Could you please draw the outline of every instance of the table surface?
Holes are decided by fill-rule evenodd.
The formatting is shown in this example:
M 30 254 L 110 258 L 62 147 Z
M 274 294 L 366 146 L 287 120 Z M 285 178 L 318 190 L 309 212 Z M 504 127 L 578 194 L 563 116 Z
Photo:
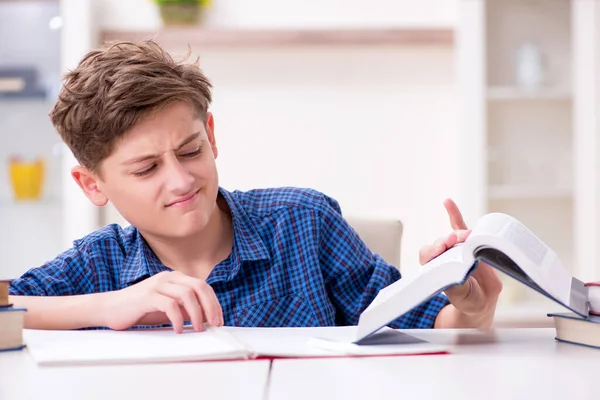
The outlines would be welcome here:
M 267 360 L 209 362 L 190 362 L 128 365 L 38 367 L 27 351 L 0 353 L 0 399 L 111 399 L 140 398 L 149 399 L 180 398 L 184 396 L 215 399 L 309 399 L 313 400 L 341 398 L 346 400 L 379 398 L 492 399 L 597 399 L 599 390 L 595 380 L 600 370 L 600 350 L 556 342 L 553 328 L 499 329 L 486 333 L 470 330 L 409 330 L 405 332 L 434 343 L 451 345 L 451 354 L 437 355 L 343 358 L 277 359 L 271 362 Z
M 16 352 L 0 352 L 0 400 L 43 399 L 77 400 L 140 399 L 182 399 L 186 398 L 209 399 L 239 399 L 264 400 L 268 381 L 270 362 L 266 360 L 208 362 L 194 362 L 91 366 L 60 366 L 38 367 L 26 349 Z
M 332 358 L 315 361 L 305 359 L 275 360 L 272 367 L 268 398 L 273 400 L 286 399 L 381 399 L 385 398 L 480 399 L 598 399 L 600 390 L 596 380 L 600 369 L 600 350 L 555 341 L 555 330 L 551 328 L 527 329 L 500 329 L 487 333 L 470 330 L 415 330 L 406 332 L 431 342 L 452 345 L 452 353 L 444 355 L 403 356 L 368 358 Z

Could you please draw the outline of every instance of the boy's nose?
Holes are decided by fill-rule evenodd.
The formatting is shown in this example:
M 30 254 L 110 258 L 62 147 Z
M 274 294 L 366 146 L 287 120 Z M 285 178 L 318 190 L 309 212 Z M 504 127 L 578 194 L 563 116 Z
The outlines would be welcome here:
M 167 167 L 166 176 L 166 189 L 171 192 L 177 195 L 184 195 L 188 193 L 193 187 L 194 178 L 184 167 L 178 160 L 173 160 L 172 162 L 168 163 Z

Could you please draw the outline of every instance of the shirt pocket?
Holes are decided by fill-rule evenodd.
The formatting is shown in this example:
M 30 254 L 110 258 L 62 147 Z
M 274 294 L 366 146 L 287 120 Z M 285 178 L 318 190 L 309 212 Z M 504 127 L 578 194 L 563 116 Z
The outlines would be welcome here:
M 319 326 L 312 310 L 303 295 L 299 294 L 291 294 L 280 298 L 265 301 L 236 310 L 235 319 L 236 326 L 249 327 L 302 327 Z

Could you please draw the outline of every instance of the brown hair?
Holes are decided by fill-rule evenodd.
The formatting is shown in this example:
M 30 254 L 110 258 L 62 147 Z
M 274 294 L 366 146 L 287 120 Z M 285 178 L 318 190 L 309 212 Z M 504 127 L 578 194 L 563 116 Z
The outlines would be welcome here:
M 75 69 L 65 75 L 63 85 L 57 101 L 50 113 L 50 119 L 63 140 L 70 149 L 80 164 L 95 172 L 99 173 L 101 162 L 110 155 L 117 140 L 144 117 L 173 101 L 184 101 L 189 103 L 196 112 L 198 117 L 206 121 L 206 114 L 211 101 L 211 84 L 199 68 L 198 63 L 188 64 L 176 61 L 154 41 L 148 40 L 136 43 L 128 42 L 111 43 L 86 54 Z

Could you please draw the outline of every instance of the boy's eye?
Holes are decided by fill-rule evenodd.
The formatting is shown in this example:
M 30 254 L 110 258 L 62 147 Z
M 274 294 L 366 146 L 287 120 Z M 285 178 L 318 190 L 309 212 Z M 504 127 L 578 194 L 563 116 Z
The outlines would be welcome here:
M 201 148 L 198 148 L 198 149 L 188 152 L 182 154 L 181 156 L 183 157 L 187 157 L 189 158 L 194 157 L 200 154 L 201 152 Z
M 156 167 L 156 163 L 151 166 L 143 170 L 132 173 L 136 176 L 143 176 L 148 174 L 153 171 Z

